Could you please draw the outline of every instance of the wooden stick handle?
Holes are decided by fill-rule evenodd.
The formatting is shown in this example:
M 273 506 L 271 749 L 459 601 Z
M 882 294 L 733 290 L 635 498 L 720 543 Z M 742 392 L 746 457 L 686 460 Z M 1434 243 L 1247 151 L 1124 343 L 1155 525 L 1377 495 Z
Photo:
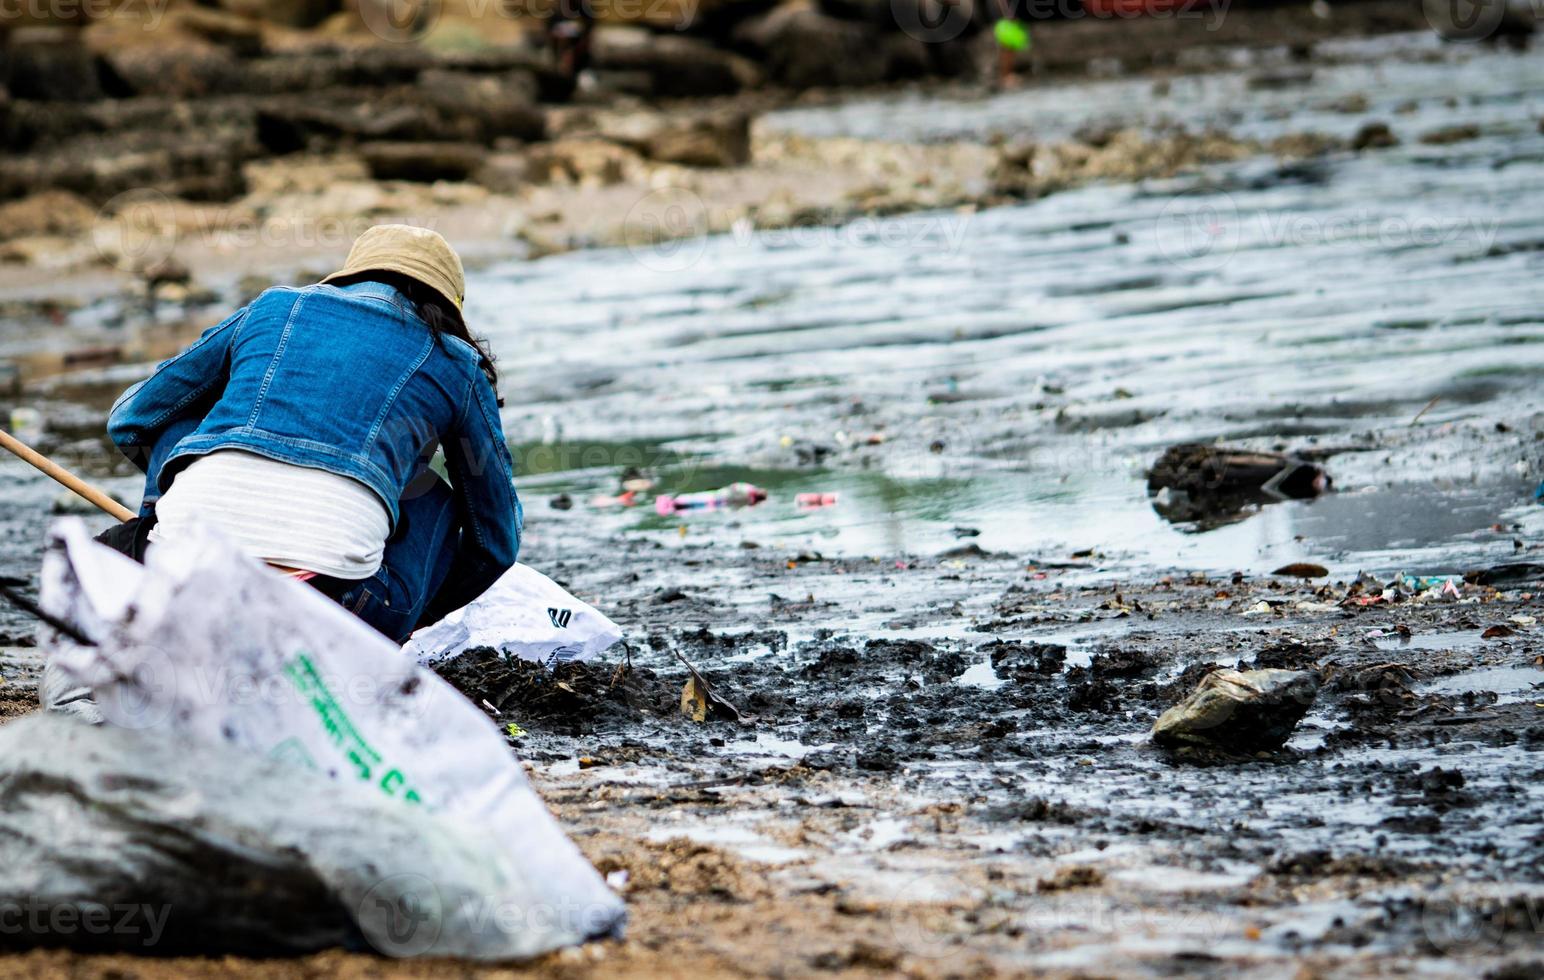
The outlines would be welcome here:
M 96 487 L 84 481 L 4 431 L 0 429 L 0 446 L 12 453 L 62 485 L 120 521 L 129 521 L 137 515 Z

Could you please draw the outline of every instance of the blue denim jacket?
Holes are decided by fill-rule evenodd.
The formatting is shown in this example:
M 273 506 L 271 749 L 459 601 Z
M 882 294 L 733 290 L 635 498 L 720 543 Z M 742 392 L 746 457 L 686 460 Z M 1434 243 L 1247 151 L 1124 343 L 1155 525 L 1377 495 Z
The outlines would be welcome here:
M 366 282 L 340 288 L 322 285 L 268 290 L 126 392 L 114 403 L 107 426 L 114 444 L 147 473 L 145 514 L 191 459 L 221 449 L 238 449 L 360 480 L 378 494 L 396 527 L 403 490 L 424 471 L 437 445 L 442 447 L 463 530 L 446 588 L 455 591 L 436 604 L 452 609 L 478 596 L 517 560 L 523 518 L 492 386 L 480 370 L 478 352 L 458 338 L 434 336 L 405 297 L 388 285 Z

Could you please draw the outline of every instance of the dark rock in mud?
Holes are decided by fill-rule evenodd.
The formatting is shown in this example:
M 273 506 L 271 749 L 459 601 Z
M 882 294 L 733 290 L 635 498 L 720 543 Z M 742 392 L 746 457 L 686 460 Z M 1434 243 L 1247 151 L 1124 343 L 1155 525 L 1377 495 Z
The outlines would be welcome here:
M 1059 673 L 1065 663 L 1067 652 L 1065 646 L 1058 644 L 1020 643 L 998 640 L 984 645 L 977 650 L 989 654 L 994 673 L 1019 682 L 1043 680 L 1044 676 Z
M 1147 489 L 1155 510 L 1171 523 L 1195 523 L 1204 529 L 1243 520 L 1256 506 L 1288 499 L 1312 499 L 1332 488 L 1332 480 L 1320 465 L 1296 456 L 1197 444 L 1184 444 L 1171 447 L 1155 462 L 1148 474 Z
M 1254 751 L 1281 748 L 1313 702 L 1320 685 L 1316 673 L 1267 669 L 1252 671 L 1217 670 L 1208 674 L 1190 696 L 1164 713 L 1153 726 L 1152 741 L 1163 746 L 1201 745 L 1228 750 Z
M 1351 148 L 1356 151 L 1386 148 L 1397 146 L 1399 141 L 1387 124 L 1382 122 L 1370 122 L 1360 128 L 1353 137 L 1351 143 Z

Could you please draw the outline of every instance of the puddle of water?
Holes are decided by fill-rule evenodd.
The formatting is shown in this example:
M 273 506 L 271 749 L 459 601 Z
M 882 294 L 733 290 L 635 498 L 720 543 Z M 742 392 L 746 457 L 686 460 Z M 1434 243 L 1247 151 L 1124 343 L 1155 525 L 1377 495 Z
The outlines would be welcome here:
M 1493 693 L 1498 695 L 1497 704 L 1544 700 L 1544 669 L 1530 665 L 1494 667 L 1465 672 L 1441 678 L 1419 688 L 1421 694 L 1437 694 Z

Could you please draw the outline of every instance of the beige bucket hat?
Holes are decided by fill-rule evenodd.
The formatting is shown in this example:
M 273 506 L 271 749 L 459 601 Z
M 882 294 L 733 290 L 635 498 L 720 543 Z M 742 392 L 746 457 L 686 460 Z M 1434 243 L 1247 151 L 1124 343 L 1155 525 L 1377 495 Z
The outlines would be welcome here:
M 461 259 L 443 236 L 429 229 L 401 224 L 384 224 L 368 228 L 353 244 L 344 268 L 322 280 L 324 284 L 367 272 L 390 271 L 410 277 L 437 291 L 460 310 L 465 299 L 465 276 Z

